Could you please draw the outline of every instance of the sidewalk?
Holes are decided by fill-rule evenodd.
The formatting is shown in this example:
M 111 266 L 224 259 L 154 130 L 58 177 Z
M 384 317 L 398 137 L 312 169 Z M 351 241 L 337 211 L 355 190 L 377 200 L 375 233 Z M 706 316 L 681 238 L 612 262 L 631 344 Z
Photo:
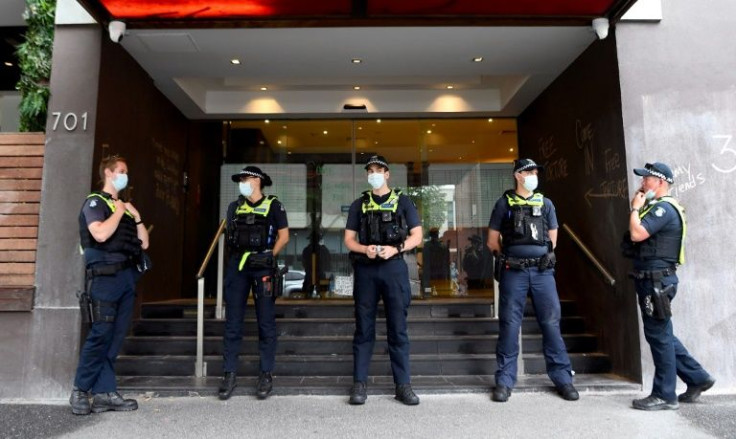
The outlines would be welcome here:
M 66 437 L 75 439 L 94 438 L 232 438 L 236 437 L 273 438 L 478 438 L 482 437 L 503 438 L 539 437 L 550 438 L 736 438 L 736 395 L 704 395 L 698 404 L 681 404 L 678 411 L 646 412 L 630 409 L 631 399 L 645 395 L 582 392 L 579 402 L 567 402 L 550 392 L 538 393 L 514 393 L 507 404 L 493 403 L 488 394 L 461 394 L 421 395 L 421 405 L 414 407 L 403 406 L 388 395 L 371 395 L 364 406 L 349 406 L 345 396 L 274 396 L 262 402 L 251 396 L 235 396 L 225 403 L 213 397 L 153 397 L 136 394 L 140 407 L 136 412 L 94 414 L 87 416 L 73 416 L 66 401 L 56 401 L 51 405 L 0 404 L 0 438 Z

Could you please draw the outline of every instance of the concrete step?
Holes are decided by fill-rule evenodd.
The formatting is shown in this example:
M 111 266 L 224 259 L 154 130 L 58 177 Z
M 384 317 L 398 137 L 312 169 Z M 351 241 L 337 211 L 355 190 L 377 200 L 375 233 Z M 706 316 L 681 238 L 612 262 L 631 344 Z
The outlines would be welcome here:
M 456 353 L 471 354 L 494 353 L 497 339 L 497 335 L 420 335 L 411 338 L 411 352 L 416 354 L 425 353 Z M 194 355 L 196 351 L 196 336 L 133 336 L 126 339 L 121 354 L 126 355 Z M 286 336 L 279 338 L 277 353 L 290 355 L 305 354 L 352 354 L 352 335 L 342 335 L 338 336 L 304 336 L 300 337 Z M 592 352 L 596 350 L 597 340 L 593 334 L 570 334 L 563 336 L 568 352 Z M 538 334 L 524 334 L 522 343 L 523 353 L 542 353 L 542 336 Z M 222 337 L 209 336 L 204 339 L 204 355 L 222 355 L 223 345 Z M 248 336 L 243 338 L 242 354 L 258 354 L 257 336 Z M 373 353 L 388 354 L 388 348 L 386 340 L 378 338 Z
M 410 336 L 433 334 L 438 335 L 490 335 L 498 333 L 498 320 L 486 317 L 478 318 L 453 317 L 443 318 L 408 318 L 408 325 Z M 279 336 L 349 335 L 354 333 L 354 318 L 345 318 L 317 319 L 309 318 L 289 318 L 277 319 L 277 328 Z M 143 319 L 133 323 L 132 334 L 136 336 L 177 336 L 196 335 L 196 319 Z M 566 334 L 577 334 L 584 333 L 585 327 L 582 317 L 572 316 L 562 318 L 560 324 L 562 332 Z M 205 336 L 221 336 L 224 332 L 224 321 L 209 319 L 204 322 Z M 539 334 L 540 330 L 534 317 L 524 317 L 522 324 L 522 332 L 530 334 Z M 246 318 L 243 331 L 244 335 L 257 334 L 257 324 L 255 318 Z M 379 317 L 376 324 L 377 336 L 386 335 L 385 319 Z

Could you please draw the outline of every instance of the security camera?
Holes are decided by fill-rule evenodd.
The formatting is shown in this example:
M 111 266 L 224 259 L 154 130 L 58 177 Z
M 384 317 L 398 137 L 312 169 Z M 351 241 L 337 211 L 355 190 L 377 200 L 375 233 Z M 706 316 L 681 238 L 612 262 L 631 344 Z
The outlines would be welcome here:
M 114 20 L 109 22 L 108 28 L 109 34 L 112 41 L 116 43 L 120 43 L 125 33 L 126 29 L 126 23 L 118 20 Z
M 595 32 L 600 40 L 604 39 L 608 36 L 609 28 L 609 20 L 606 18 L 597 18 L 592 20 L 592 27 Z

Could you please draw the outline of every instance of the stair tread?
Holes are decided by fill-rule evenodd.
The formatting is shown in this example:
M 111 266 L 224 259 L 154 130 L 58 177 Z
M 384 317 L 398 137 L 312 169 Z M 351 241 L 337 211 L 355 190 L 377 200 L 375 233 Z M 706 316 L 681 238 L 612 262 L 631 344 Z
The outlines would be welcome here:
M 470 334 L 468 335 L 416 335 L 410 336 L 410 341 L 415 340 L 483 340 L 491 338 L 498 338 L 498 334 Z M 277 337 L 279 341 L 294 340 L 317 341 L 335 341 L 346 340 L 351 341 L 353 336 L 349 334 L 347 335 L 323 335 L 305 336 L 285 335 Z M 125 340 L 142 341 L 146 340 L 149 341 L 196 340 L 196 335 L 174 335 L 170 336 L 156 335 L 147 336 L 145 335 L 128 336 Z M 562 333 L 562 337 L 597 337 L 593 333 Z M 523 338 L 538 339 L 542 339 L 544 335 L 536 333 L 521 334 Z M 222 336 L 205 335 L 203 340 L 223 340 Z M 243 340 L 254 340 L 259 337 L 256 335 L 244 335 Z M 381 336 L 377 334 L 377 341 L 382 340 Z

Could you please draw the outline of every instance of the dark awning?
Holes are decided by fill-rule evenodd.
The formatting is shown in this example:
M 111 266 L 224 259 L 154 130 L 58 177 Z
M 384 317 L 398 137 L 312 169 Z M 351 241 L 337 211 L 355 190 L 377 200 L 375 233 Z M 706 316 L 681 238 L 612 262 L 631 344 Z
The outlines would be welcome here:
M 129 28 L 142 27 L 233 27 L 249 26 L 266 27 L 376 26 L 467 25 L 588 25 L 593 17 L 605 17 L 615 22 L 636 0 L 456 0 L 449 2 L 441 0 L 323 0 L 312 2 L 301 0 L 78 0 L 99 22 L 106 23 L 114 19 L 127 21 Z

